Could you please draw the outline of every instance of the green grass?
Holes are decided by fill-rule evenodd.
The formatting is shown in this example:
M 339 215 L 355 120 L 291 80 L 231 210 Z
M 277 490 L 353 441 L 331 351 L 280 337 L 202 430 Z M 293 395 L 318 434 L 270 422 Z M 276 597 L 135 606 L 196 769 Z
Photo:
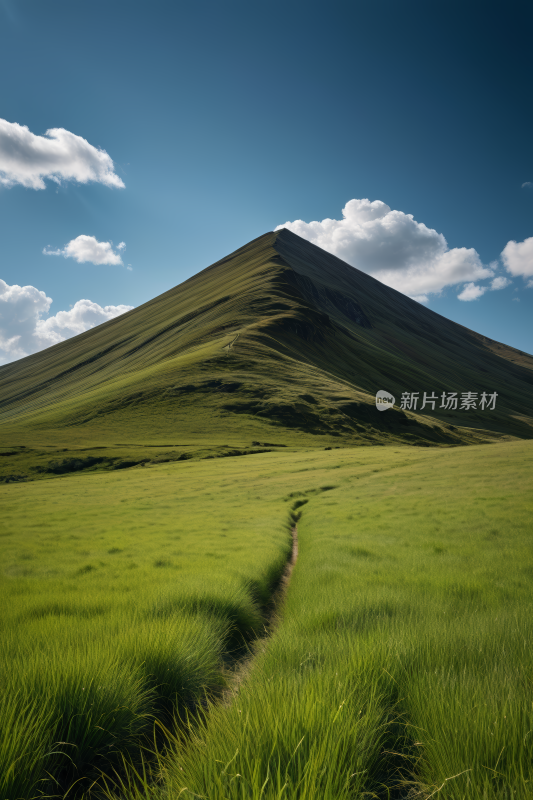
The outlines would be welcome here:
M 1 800 L 32 796 L 33 791 L 63 791 L 76 780 L 97 778 L 98 770 L 117 767 L 124 754 L 138 754 L 140 743 L 150 736 L 155 717 L 170 725 L 175 714 L 193 710 L 209 694 L 218 693 L 224 686 L 223 659 L 263 631 L 265 607 L 290 551 L 286 508 L 278 492 L 264 492 L 261 479 L 250 480 L 250 470 L 239 458 L 216 461 L 122 473 L 83 475 L 0 488 L 2 519 L 1 633 L 0 678 L 2 689 L 0 761 L 5 767 Z M 55 777 L 55 785 L 45 778 L 48 772 Z
M 121 800 L 203 797 L 212 800 L 339 800 L 368 797 L 467 800 L 524 800 L 533 796 L 533 764 L 531 682 L 533 671 L 533 551 L 531 540 L 533 449 L 528 441 L 455 449 L 392 447 L 268 453 L 93 475 L 78 475 L 0 488 L 3 513 L 3 680 L 5 704 L 0 717 L 4 763 L 18 763 L 4 780 L 3 799 L 12 800 L 38 793 L 46 763 L 63 789 L 77 777 L 96 778 L 98 766 L 107 773 L 110 797 L 122 780 Z M 270 638 L 256 640 L 255 655 L 231 700 L 222 691 L 224 653 L 261 632 L 273 585 L 288 555 L 287 520 L 298 518 L 299 554 L 279 623 Z M 156 767 L 148 757 L 144 778 L 138 746 L 148 747 L 155 716 L 168 722 L 176 708 L 184 721 L 196 707 L 185 740 L 179 734 L 172 752 L 161 751 Z M 125 773 L 121 767 L 123 757 L 133 765 Z M 210 698 L 204 716 L 200 700 Z
M 166 780 L 159 788 L 137 785 L 127 797 L 201 797 L 213 800 L 294 798 L 309 800 L 366 797 L 430 797 L 470 800 L 533 797 L 531 676 L 533 672 L 533 631 L 531 519 L 531 483 L 533 452 L 529 444 L 417 454 L 383 449 L 380 454 L 350 451 L 306 459 L 295 465 L 294 477 L 307 498 L 299 525 L 300 553 L 279 627 L 228 707 L 214 706 L 200 727 L 193 726 L 193 740 L 164 765 Z M 334 474 L 337 488 L 315 493 Z

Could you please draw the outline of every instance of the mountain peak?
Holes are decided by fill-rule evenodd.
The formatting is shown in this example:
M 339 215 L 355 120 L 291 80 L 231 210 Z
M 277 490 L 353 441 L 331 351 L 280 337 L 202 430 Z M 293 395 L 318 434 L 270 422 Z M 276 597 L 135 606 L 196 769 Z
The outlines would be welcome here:
M 6 440 L 64 436 L 66 440 L 168 439 L 177 428 L 208 439 L 272 439 L 272 429 L 294 442 L 382 443 L 388 441 L 441 444 L 489 440 L 502 434 L 529 438 L 533 433 L 533 358 L 455 324 L 288 230 L 282 229 L 265 233 L 174 288 L 126 314 L 46 350 L 0 368 L 0 419 Z M 420 407 L 424 394 L 497 392 L 498 400 L 495 411 Z M 378 390 L 387 390 L 397 399 L 396 409 L 380 413 L 373 400 Z M 404 411 L 397 407 L 403 393 L 419 395 L 419 407 Z

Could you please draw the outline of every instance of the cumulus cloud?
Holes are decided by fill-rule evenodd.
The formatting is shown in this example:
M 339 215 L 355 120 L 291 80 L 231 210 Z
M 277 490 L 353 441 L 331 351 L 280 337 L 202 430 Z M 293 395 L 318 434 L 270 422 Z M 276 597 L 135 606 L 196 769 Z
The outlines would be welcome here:
M 43 292 L 32 286 L 9 285 L 0 278 L 0 364 L 7 363 L 43 349 L 90 329 L 131 309 L 129 305 L 103 306 L 85 299 L 80 300 L 68 311 L 60 311 L 54 316 L 43 318 L 48 312 L 53 300 Z
M 97 182 L 113 188 L 124 188 L 124 184 L 120 177 L 115 174 L 113 161 L 106 151 L 95 147 L 83 138 L 63 128 L 48 129 L 44 136 L 35 135 L 26 126 L 0 119 L 0 184 L 10 187 L 17 184 L 34 189 L 46 189 L 44 179 L 48 178 L 58 183 L 62 181 L 75 181 L 79 183 Z
M 507 278 L 503 276 L 499 276 L 494 278 L 491 282 L 490 289 L 493 290 L 500 290 L 507 287 L 513 282 Z
M 70 257 L 75 259 L 79 263 L 89 262 L 98 265 L 114 265 L 123 264 L 120 254 L 113 251 L 112 242 L 100 242 L 93 236 L 81 235 L 72 240 L 62 249 L 52 250 L 45 247 L 42 254 L 49 255 L 63 255 L 65 258 Z M 118 245 L 117 250 L 122 251 L 126 246 L 123 241 Z
M 300 220 L 279 225 L 276 229 L 286 228 L 330 252 L 357 268 L 371 275 L 387 285 L 422 302 L 426 302 L 430 293 L 438 293 L 446 286 L 492 277 L 495 271 L 483 265 L 476 250 L 472 248 L 449 248 L 444 235 L 414 220 L 413 215 L 392 209 L 382 201 L 371 201 L 367 199 L 352 199 L 343 207 L 341 220 L 329 219 L 307 223 Z
M 9 285 L 4 281 L 0 279 L 0 364 L 16 359 L 47 346 L 41 342 L 37 334 L 37 325 L 42 315 L 47 313 L 53 300 L 43 292 L 32 286 Z M 56 343 L 52 340 L 49 344 Z
M 91 329 L 132 309 L 134 307 L 128 305 L 108 306 L 103 307 L 96 303 L 86 299 L 82 299 L 77 301 L 69 311 L 60 311 L 54 316 L 39 322 L 38 332 L 49 337 L 60 336 L 62 340 Z
M 477 299 L 483 295 L 487 291 L 487 287 L 479 286 L 471 282 L 466 284 L 462 292 L 458 295 L 458 299 L 464 301 L 471 301 Z
M 472 282 L 465 285 L 462 291 L 458 296 L 458 299 L 462 301 L 470 301 L 475 300 L 482 296 L 485 292 L 489 290 L 493 291 L 505 288 L 513 282 L 504 276 L 498 276 L 493 278 L 489 286 L 480 286 Z
M 527 286 L 533 288 L 533 237 L 529 237 L 522 242 L 509 241 L 502 252 L 501 257 L 505 265 L 508 272 L 515 277 L 521 276 L 525 279 L 529 279 Z

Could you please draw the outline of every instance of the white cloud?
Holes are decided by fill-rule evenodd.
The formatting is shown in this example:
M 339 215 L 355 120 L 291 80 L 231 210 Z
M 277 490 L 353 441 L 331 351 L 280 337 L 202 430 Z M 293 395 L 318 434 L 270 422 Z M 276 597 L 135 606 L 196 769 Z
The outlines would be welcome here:
M 85 139 L 62 128 L 49 129 L 44 136 L 35 135 L 25 126 L 0 119 L 0 184 L 10 187 L 17 184 L 34 189 L 45 189 L 45 177 L 58 183 L 65 181 L 75 181 L 83 184 L 91 181 L 98 182 L 113 188 L 124 188 L 124 183 L 114 171 L 113 161 L 105 150 L 99 149 L 90 144 Z
M 117 250 L 121 251 L 126 248 L 126 243 L 122 241 L 122 243 L 121 241 L 117 247 Z
M 61 250 L 57 250 L 43 249 L 43 254 L 48 255 L 63 255 L 65 258 L 72 257 L 79 263 L 89 262 L 98 265 L 106 264 L 111 265 L 123 264 L 122 259 L 119 253 L 113 252 L 112 242 L 100 242 L 93 236 L 81 235 L 72 240 Z M 116 249 L 123 250 L 126 246 L 124 242 L 121 242 Z
M 416 299 L 440 292 L 446 286 L 492 277 L 495 272 L 483 265 L 476 250 L 472 248 L 449 248 L 443 235 L 415 221 L 412 215 L 391 209 L 388 205 L 378 200 L 372 202 L 367 199 L 351 199 L 342 210 L 343 220 L 328 219 L 308 223 L 298 220 L 280 225 L 275 229 L 287 228 L 390 286 Z
M 59 311 L 56 315 L 38 323 L 38 329 L 41 335 L 45 334 L 51 337 L 58 335 L 63 339 L 79 334 L 128 311 L 134 307 L 128 305 L 110 306 L 103 307 L 98 304 L 86 299 L 77 301 L 69 311 Z
M 487 287 L 478 286 L 471 282 L 466 284 L 462 292 L 458 295 L 458 299 L 464 301 L 472 301 L 480 297 L 487 291 Z
M 42 314 L 46 314 L 53 300 L 43 292 L 32 286 L 10 286 L 4 281 L 0 279 L 0 364 L 16 359 L 47 346 L 41 342 L 36 333 L 36 326 Z
M 43 292 L 32 286 L 9 285 L 0 278 L 0 364 L 7 363 L 43 349 L 90 329 L 131 309 L 132 305 L 103 306 L 85 299 L 77 301 L 69 311 L 60 311 L 54 316 L 42 319 L 48 312 L 53 300 Z
M 529 237 L 522 242 L 509 241 L 503 250 L 501 256 L 508 272 L 514 276 L 522 276 L 524 279 L 529 278 L 533 278 L 533 237 Z M 533 281 L 529 281 L 528 287 L 533 285 Z
M 499 276 L 494 278 L 491 282 L 490 289 L 493 290 L 500 290 L 507 287 L 513 282 L 507 278 L 503 276 Z
M 529 181 L 522 183 L 521 189 L 522 188 L 532 188 L 533 186 L 533 182 Z

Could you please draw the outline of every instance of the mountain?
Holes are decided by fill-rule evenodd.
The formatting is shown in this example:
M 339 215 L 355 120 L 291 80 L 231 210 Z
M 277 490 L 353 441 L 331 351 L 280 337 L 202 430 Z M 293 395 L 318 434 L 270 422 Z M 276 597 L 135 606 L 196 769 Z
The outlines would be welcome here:
M 131 463 L 141 463 L 140 450 L 148 447 L 143 461 L 153 461 L 156 446 L 165 448 L 173 459 L 197 453 L 224 454 L 235 449 L 267 447 L 267 443 L 292 446 L 401 443 L 445 445 L 489 441 L 503 437 L 533 437 L 533 357 L 462 327 L 401 294 L 285 229 L 264 234 L 166 293 L 121 316 L 48 349 L 0 368 L 0 422 L 4 452 L 34 454 L 34 470 L 72 460 L 73 452 L 106 467 L 128 463 L 123 454 L 137 452 Z M 497 393 L 495 410 L 448 410 L 439 407 L 442 392 Z M 396 407 L 382 413 L 376 409 L 374 398 L 380 388 L 395 395 Z M 417 410 L 402 411 L 398 406 L 403 392 L 420 394 Z M 439 397 L 434 410 L 419 410 L 424 391 Z

